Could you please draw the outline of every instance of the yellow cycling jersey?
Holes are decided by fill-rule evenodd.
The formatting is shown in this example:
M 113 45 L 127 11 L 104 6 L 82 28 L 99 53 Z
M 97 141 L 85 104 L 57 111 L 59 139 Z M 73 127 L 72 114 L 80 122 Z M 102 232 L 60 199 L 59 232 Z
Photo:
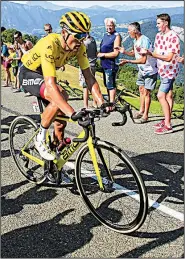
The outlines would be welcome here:
M 60 39 L 61 35 L 54 33 L 52 33 L 47 36 L 39 40 L 34 47 L 24 54 L 21 60 L 24 66 L 29 69 L 33 71 L 42 71 L 43 76 L 51 76 L 56 77 L 56 69 L 67 63 L 70 58 L 76 56 L 80 67 L 83 70 L 89 67 L 89 62 L 87 57 L 86 48 L 84 44 L 81 44 L 81 45 L 78 51 L 72 52 L 66 51 L 62 48 Z

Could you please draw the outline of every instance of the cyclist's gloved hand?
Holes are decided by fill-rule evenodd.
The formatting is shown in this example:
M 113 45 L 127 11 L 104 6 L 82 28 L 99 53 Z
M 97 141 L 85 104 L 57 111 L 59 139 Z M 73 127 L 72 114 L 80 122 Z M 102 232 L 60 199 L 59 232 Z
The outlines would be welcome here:
M 82 109 L 82 110 L 75 112 L 71 115 L 71 119 L 74 121 L 82 120 L 82 118 L 86 116 L 86 114 L 85 110 Z
M 78 124 L 83 127 L 86 127 L 90 125 L 90 120 L 88 115 L 85 109 L 83 109 L 77 112 L 75 112 L 71 115 L 71 119 L 74 121 L 78 121 Z

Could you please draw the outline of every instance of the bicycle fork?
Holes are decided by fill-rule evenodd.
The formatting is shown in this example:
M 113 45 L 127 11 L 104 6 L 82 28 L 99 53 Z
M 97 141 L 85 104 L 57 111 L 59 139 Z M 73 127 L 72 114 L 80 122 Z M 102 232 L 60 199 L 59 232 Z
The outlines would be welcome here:
M 102 178 L 100 170 L 99 168 L 96 154 L 93 142 L 93 140 L 92 136 L 89 136 L 89 138 L 87 142 L 89 149 L 89 150 L 93 164 L 95 171 L 97 179 L 99 185 L 101 190 L 105 190 L 105 187 L 103 181 L 102 182 L 103 176 Z M 110 181 L 113 181 L 113 179 L 107 166 L 101 150 L 99 149 L 97 149 L 98 154 L 105 169 L 108 177 Z

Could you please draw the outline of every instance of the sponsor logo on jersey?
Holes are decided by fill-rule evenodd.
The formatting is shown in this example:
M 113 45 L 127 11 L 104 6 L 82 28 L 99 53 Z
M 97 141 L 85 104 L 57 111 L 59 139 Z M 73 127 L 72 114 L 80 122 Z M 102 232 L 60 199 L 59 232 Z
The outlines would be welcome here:
M 22 85 L 26 86 L 37 85 L 41 83 L 42 80 L 43 82 L 43 79 L 39 78 L 35 78 L 37 79 L 23 79 Z

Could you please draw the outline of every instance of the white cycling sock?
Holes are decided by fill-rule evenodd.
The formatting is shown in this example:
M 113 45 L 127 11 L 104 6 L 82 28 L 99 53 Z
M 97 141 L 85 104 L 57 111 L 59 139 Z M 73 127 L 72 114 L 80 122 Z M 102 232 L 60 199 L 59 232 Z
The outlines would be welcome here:
M 40 127 L 37 137 L 37 140 L 40 141 L 45 141 L 46 140 L 46 136 L 48 129 L 49 128 L 44 128 L 41 124 Z

